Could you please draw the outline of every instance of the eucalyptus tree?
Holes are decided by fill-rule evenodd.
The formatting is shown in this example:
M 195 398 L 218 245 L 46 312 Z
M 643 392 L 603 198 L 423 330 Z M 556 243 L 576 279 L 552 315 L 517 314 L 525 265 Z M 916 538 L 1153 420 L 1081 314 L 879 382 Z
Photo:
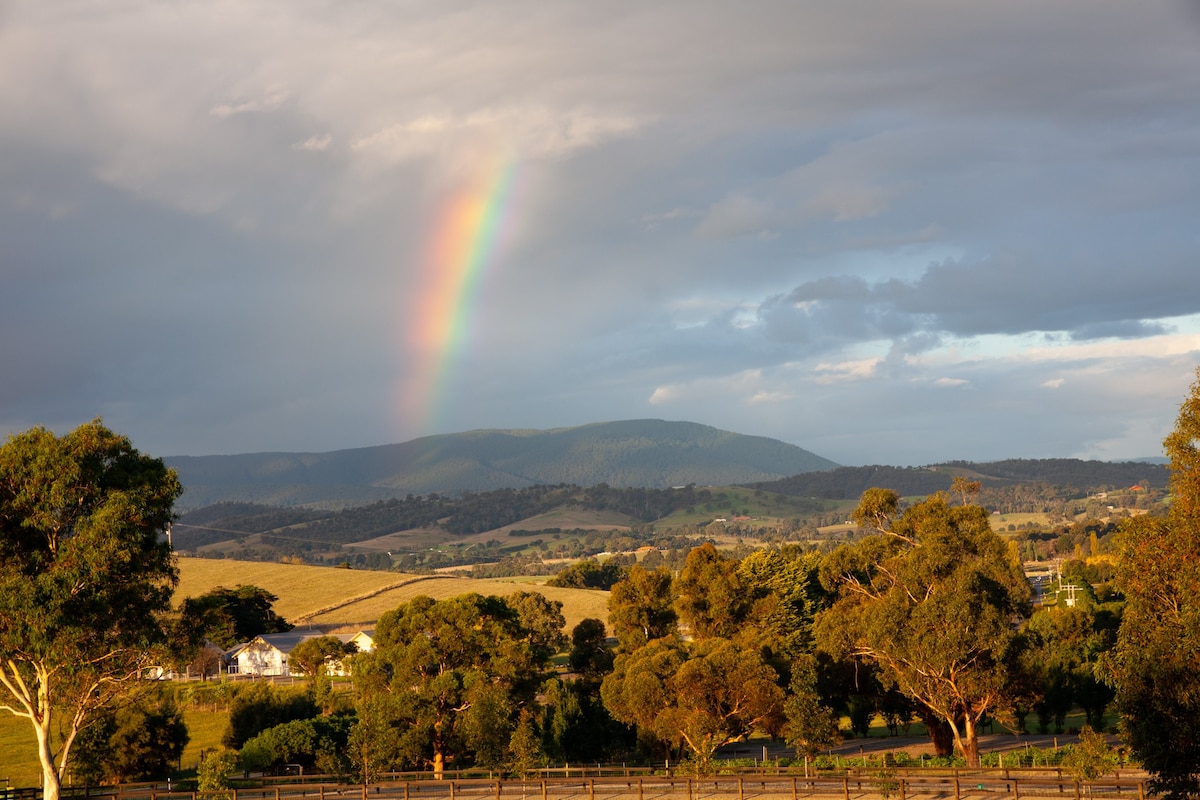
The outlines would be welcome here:
M 1005 712 L 1014 700 L 1019 682 L 1022 638 L 1018 627 L 1030 612 L 1030 589 L 1017 556 L 991 528 L 986 510 L 974 505 L 952 506 L 944 494 L 935 495 L 900 512 L 899 497 L 888 489 L 869 489 L 854 514 L 858 524 L 875 529 L 875 534 L 833 552 L 821 567 L 821 581 L 839 596 L 832 606 L 818 615 L 815 628 L 819 646 L 833 654 L 867 659 L 879 665 L 885 682 L 894 682 L 899 691 L 949 727 L 956 747 L 971 766 L 979 766 L 978 726 L 985 716 Z
M 76 737 L 101 710 L 132 690 L 146 668 L 165 663 L 165 624 L 178 574 L 164 532 L 173 518 L 173 503 L 182 491 L 177 476 L 162 461 L 140 454 L 127 438 L 111 432 L 97 419 L 60 437 L 40 426 L 9 438 L 0 455 L 0 708 L 28 721 L 43 774 L 45 800 L 57 800 Z
M 1117 582 L 1127 598 L 1118 637 L 1110 662 L 1123 734 L 1138 760 L 1153 774 L 1152 787 L 1169 798 L 1200 797 L 1200 641 L 1200 415 L 1200 371 L 1180 409 L 1175 427 L 1163 443 L 1171 464 L 1171 503 L 1167 516 L 1138 516 L 1127 521 L 1120 535 Z
M 664 566 L 650 571 L 639 565 L 633 565 L 624 579 L 613 585 L 609 599 L 609 626 L 618 640 L 619 649 L 624 652 L 630 652 L 652 640 L 666 636 L 677 635 L 677 617 L 673 602 L 671 572 Z
M 659 741 L 691 755 L 700 774 L 708 773 L 716 750 L 729 742 L 740 741 L 757 732 L 778 736 L 782 730 L 784 693 L 777 683 L 778 676 L 762 659 L 760 652 L 723 638 L 704 639 L 688 645 L 670 637 L 654 640 L 630 653 L 618 654 L 614 671 L 603 680 L 601 694 L 606 707 L 615 719 L 637 727 L 640 736 Z
M 450 762 L 470 760 L 488 766 L 501 766 L 521 709 L 530 705 L 551 656 L 537 633 L 523 627 L 520 612 L 503 598 L 470 594 L 439 601 L 422 595 L 381 616 L 375 630 L 375 650 L 356 657 L 353 679 L 359 690 L 359 705 L 368 709 L 375 729 L 395 731 L 394 750 L 386 756 L 372 755 L 374 761 L 431 765 L 439 777 Z

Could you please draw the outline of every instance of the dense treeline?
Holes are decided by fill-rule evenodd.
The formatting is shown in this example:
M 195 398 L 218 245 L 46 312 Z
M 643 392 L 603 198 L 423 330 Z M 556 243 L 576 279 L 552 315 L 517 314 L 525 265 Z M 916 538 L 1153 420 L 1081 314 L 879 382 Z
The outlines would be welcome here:
M 1165 489 L 1171 476 L 1167 465 L 1141 462 L 1113 462 L 1073 459 L 1010 459 L 1001 461 L 978 464 L 967 462 L 948 462 L 937 467 L 962 467 L 972 470 L 986 486 L 998 479 L 1022 482 L 1039 482 L 1075 488 L 1084 492 L 1125 488 L 1136 485 L 1160 489 Z
M 854 499 L 871 487 L 886 486 L 905 496 L 922 496 L 949 490 L 955 474 L 965 474 L 980 482 L 984 490 L 997 489 L 1017 483 L 1054 487 L 1058 499 L 1139 485 L 1151 489 L 1165 489 L 1170 473 L 1164 465 L 1138 462 L 1119 463 L 1073 459 L 1010 459 L 1004 461 L 981 463 L 958 461 L 922 467 L 900 467 L 884 466 L 842 467 L 824 472 L 802 473 L 781 480 L 751 484 L 756 488 L 788 495 L 834 499 Z
M 926 468 L 873 465 L 860 467 L 843 467 L 819 473 L 803 473 L 779 480 L 752 484 L 753 488 L 794 496 L 846 500 L 858 497 L 869 488 L 876 486 L 888 486 L 904 496 L 925 495 L 948 490 L 953 476 Z

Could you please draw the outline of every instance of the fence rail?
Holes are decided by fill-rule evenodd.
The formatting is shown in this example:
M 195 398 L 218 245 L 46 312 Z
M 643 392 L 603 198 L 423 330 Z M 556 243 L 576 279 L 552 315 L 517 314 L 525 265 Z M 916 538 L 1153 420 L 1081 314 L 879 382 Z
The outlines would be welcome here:
M 1106 777 L 1091 782 L 1078 782 L 1053 769 L 1033 770 L 848 770 L 838 774 L 816 775 L 750 773 L 699 778 L 642 774 L 631 768 L 619 774 L 513 780 L 480 777 L 443 780 L 425 779 L 392 780 L 362 786 L 341 784 L 292 782 L 214 792 L 172 791 L 161 785 L 64 789 L 63 800 L 797 800 L 814 797 L 823 800 L 1030 800 L 1090 800 L 1094 798 L 1147 800 L 1146 776 Z M 10 790 L 8 800 L 40 800 L 39 790 Z

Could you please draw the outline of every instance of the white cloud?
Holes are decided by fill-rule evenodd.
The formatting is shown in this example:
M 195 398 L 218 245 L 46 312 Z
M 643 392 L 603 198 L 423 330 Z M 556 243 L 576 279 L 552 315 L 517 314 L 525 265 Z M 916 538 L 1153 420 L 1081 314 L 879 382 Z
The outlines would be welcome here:
M 869 358 L 835 363 L 825 362 L 819 363 L 813 368 L 817 376 L 814 380 L 819 384 L 825 384 L 850 381 L 861 380 L 873 377 L 882 362 L 880 358 Z
M 268 113 L 277 110 L 290 98 L 287 91 L 277 89 L 269 92 L 261 99 L 219 104 L 212 107 L 209 112 L 212 116 L 223 119 L 247 113 Z
M 662 405 L 672 403 L 679 395 L 678 387 L 668 386 L 660 386 L 654 390 L 648 402 L 652 405 Z
M 611 139 L 628 135 L 644 125 L 645 121 L 627 115 L 613 114 L 586 109 L 555 109 L 534 106 L 488 108 L 461 115 L 442 114 L 421 116 L 405 122 L 396 123 L 355 138 L 351 149 L 388 164 L 397 164 L 423 157 L 449 158 L 484 144 L 510 152 L 521 158 L 560 157 L 597 146 Z
M 293 149 L 312 152 L 319 152 L 328 150 L 334 140 L 332 134 L 327 133 L 322 135 L 315 135 L 293 145 Z

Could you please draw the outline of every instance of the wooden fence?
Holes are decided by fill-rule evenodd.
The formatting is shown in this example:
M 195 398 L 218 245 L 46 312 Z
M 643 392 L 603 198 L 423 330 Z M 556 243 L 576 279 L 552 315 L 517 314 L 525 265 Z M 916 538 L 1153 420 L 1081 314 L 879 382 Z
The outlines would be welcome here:
M 363 786 L 316 782 L 279 782 L 269 785 L 206 793 L 172 790 L 162 784 L 63 790 L 64 800 L 800 800 L 805 797 L 826 800 L 1031 800 L 1048 797 L 1054 800 L 1088 800 L 1095 797 L 1146 800 L 1146 775 L 1133 772 L 1080 783 L 1056 770 L 931 770 L 860 770 L 806 777 L 795 773 L 766 774 L 762 772 L 699 778 L 640 774 L 641 770 L 617 770 L 625 774 L 582 775 L 578 777 L 548 777 L 527 781 L 481 778 L 388 780 Z M 38 790 L 10 790 L 8 800 L 39 800 Z

